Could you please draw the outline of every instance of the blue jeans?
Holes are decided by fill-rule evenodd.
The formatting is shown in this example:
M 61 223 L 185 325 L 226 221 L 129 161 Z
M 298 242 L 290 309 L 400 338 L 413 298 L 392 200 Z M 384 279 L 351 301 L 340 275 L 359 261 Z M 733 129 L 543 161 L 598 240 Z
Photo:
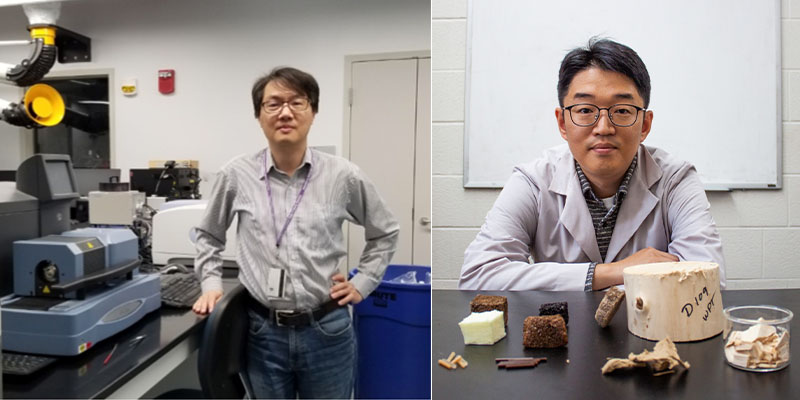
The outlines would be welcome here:
M 347 307 L 334 310 L 319 320 L 312 321 L 310 325 L 298 327 L 281 327 L 251 310 L 247 310 L 250 318 L 247 348 L 247 374 L 253 394 L 256 398 L 271 398 L 294 399 L 298 394 L 300 398 L 326 398 L 349 399 L 353 388 L 356 346 L 354 331 Z

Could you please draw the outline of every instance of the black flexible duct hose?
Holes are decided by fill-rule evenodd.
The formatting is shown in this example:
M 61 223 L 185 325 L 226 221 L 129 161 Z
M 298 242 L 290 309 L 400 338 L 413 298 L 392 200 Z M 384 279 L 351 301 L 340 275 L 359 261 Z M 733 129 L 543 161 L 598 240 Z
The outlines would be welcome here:
M 39 38 L 34 40 L 34 49 L 32 54 L 29 58 L 25 59 L 6 73 L 6 79 L 15 83 L 19 86 L 30 86 L 40 81 L 49 71 L 55 63 L 57 55 L 57 49 L 55 45 L 45 45 L 43 39 Z
M 8 107 L 0 111 L 0 120 L 3 120 L 12 125 L 19 126 L 31 129 L 38 125 L 33 121 L 32 121 L 25 112 L 24 107 L 16 103 L 11 103 Z

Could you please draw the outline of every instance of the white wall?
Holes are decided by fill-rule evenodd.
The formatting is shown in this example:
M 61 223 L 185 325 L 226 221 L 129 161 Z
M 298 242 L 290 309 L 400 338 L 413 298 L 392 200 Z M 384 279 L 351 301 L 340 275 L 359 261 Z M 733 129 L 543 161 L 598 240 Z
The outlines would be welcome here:
M 708 192 L 712 213 L 719 228 L 727 264 L 728 288 L 733 289 L 800 287 L 800 201 L 800 0 L 782 0 L 783 128 L 783 190 L 761 191 Z M 433 101 L 432 153 L 433 221 L 433 266 L 434 288 L 455 288 L 463 259 L 463 251 L 475 236 L 499 191 L 490 189 L 476 190 L 463 188 L 463 157 L 465 57 L 467 28 L 467 0 L 436 0 L 432 3 Z
M 284 1 L 235 0 L 225 1 L 203 0 L 76 0 L 63 3 L 58 25 L 90 37 L 92 41 L 92 63 L 58 64 L 51 71 L 113 69 L 115 113 L 112 142 L 112 165 L 126 174 L 129 168 L 146 168 L 149 160 L 178 159 L 196 159 L 200 161 L 202 195 L 208 195 L 215 171 L 234 156 L 264 147 L 266 142 L 253 114 L 250 91 L 256 78 L 281 64 L 296 67 L 314 75 L 321 88 L 320 108 L 309 138 L 311 146 L 334 145 L 340 155 L 343 139 L 344 59 L 346 55 L 430 49 L 430 2 L 425 0 L 397 1 L 390 0 Z M 27 20 L 20 6 L 0 8 L 0 40 L 22 39 L 27 36 Z M 157 89 L 158 69 L 175 69 L 176 93 L 162 96 Z M 139 94 L 134 97 L 124 97 L 118 87 L 125 78 L 137 78 Z M 21 58 L 11 58 L 9 49 L 0 47 L 0 62 L 17 63 Z M 6 148 L 5 139 L 0 136 L 0 147 Z

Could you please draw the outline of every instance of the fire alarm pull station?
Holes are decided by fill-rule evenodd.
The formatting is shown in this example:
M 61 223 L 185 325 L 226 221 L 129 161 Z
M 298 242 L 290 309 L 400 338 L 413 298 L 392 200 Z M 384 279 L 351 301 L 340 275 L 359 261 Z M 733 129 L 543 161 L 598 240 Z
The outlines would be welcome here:
M 158 75 L 158 80 L 159 92 L 163 94 L 169 94 L 174 92 L 174 85 L 175 73 L 173 69 L 166 69 L 164 70 L 159 70 Z

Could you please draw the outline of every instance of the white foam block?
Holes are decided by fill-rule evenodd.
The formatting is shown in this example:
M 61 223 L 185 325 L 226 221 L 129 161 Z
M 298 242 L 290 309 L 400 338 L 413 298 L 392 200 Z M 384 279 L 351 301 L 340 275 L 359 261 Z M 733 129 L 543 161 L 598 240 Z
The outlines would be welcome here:
M 472 313 L 459 323 L 465 344 L 492 345 L 501 339 L 506 335 L 504 323 L 503 312 L 495 310 L 484 312 Z

